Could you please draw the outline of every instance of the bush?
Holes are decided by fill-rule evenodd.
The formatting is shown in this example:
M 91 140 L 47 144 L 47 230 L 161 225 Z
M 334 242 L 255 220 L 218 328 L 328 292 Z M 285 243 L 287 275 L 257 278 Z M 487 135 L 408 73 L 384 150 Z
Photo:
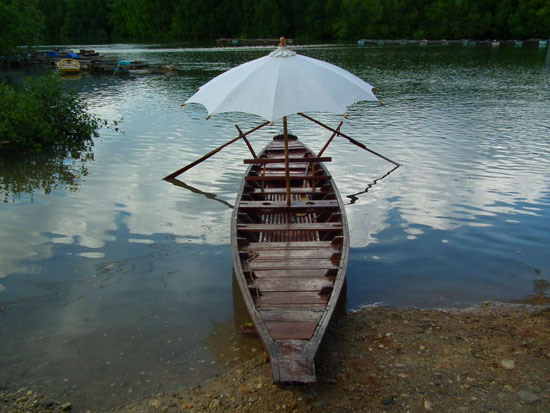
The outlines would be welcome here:
M 68 91 L 63 88 L 59 79 L 54 75 L 31 78 L 27 78 L 21 86 L 17 87 L 4 83 L 0 83 L 0 157 L 12 156 L 32 152 L 36 153 L 45 150 L 56 152 L 80 151 L 93 145 L 92 137 L 96 136 L 101 120 L 95 116 L 87 112 L 86 104 L 78 98 L 74 91 Z

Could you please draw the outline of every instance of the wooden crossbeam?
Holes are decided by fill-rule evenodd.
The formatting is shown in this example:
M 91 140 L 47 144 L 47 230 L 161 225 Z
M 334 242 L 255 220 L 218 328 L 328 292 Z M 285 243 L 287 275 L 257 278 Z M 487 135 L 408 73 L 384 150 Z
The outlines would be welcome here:
M 288 207 L 285 201 L 241 201 L 239 205 L 239 209 L 247 211 L 252 210 L 266 212 L 271 211 L 275 211 L 284 209 L 284 212 L 298 212 L 315 211 L 319 209 L 329 210 L 330 209 L 337 209 L 339 205 L 337 200 L 309 200 L 305 201 L 295 201 Z
M 245 179 L 247 181 L 272 181 L 285 179 L 285 175 L 281 174 L 276 174 L 278 175 L 272 174 L 274 175 L 258 176 L 246 176 Z M 290 180 L 330 180 L 332 177 L 329 175 L 318 175 L 314 176 L 310 175 L 290 175 Z
M 309 187 L 291 188 L 291 194 L 296 194 L 313 195 L 317 194 L 322 195 L 329 193 L 330 187 L 315 188 Z M 253 195 L 279 194 L 285 194 L 286 188 L 249 188 L 245 189 L 245 193 Z
M 309 158 L 301 157 L 299 158 L 289 158 L 289 163 L 304 163 L 331 162 L 333 158 L 329 157 L 313 157 Z M 259 164 L 280 163 L 285 163 L 285 158 L 258 158 L 256 159 L 244 159 L 243 162 L 245 164 Z
M 237 224 L 237 230 L 241 231 L 254 232 L 292 231 L 341 231 L 343 228 L 342 223 L 338 222 L 329 222 L 325 223 L 295 223 L 273 224 L 255 224 L 251 223 L 247 224 L 241 223 Z

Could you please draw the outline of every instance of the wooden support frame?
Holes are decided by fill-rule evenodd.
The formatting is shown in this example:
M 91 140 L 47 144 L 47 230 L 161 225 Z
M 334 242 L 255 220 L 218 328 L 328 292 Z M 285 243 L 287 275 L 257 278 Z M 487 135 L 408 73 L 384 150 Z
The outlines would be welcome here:
M 330 144 L 336 135 L 338 134 L 341 127 L 343 123 L 343 121 L 341 121 L 334 132 L 333 133 L 319 153 L 318 152 L 317 156 L 319 159 Z
M 240 139 L 267 125 L 272 122 L 266 121 L 260 125 L 250 130 L 245 133 L 240 133 L 239 136 L 227 142 L 195 161 L 182 168 L 163 178 L 164 180 L 168 180 L 173 179 L 207 159 L 209 158 L 227 146 L 228 146 Z
M 313 118 L 309 116 L 302 113 L 297 114 L 335 133 L 340 136 L 344 137 L 351 143 L 389 162 L 393 164 L 399 168 L 400 164 L 368 148 L 363 144 L 337 130 L 332 128 Z
M 235 125 L 235 126 L 239 133 L 242 137 L 244 141 L 252 155 L 254 159 L 257 159 L 256 153 L 248 140 L 238 125 Z

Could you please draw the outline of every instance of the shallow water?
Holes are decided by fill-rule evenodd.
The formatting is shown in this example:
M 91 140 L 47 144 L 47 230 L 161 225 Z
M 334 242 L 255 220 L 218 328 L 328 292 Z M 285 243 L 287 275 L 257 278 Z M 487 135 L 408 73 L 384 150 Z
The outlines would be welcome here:
M 206 111 L 199 105 L 179 106 L 196 88 L 224 70 L 268 53 L 272 48 L 175 49 L 158 46 L 95 46 L 100 53 L 119 58 L 178 64 L 179 74 L 94 77 L 85 76 L 70 82 L 89 103 L 91 111 L 108 120 L 122 119 L 123 133 L 103 128 L 89 161 L 42 162 L 37 165 L 3 165 L 0 174 L 4 202 L 0 206 L 0 386 L 29 387 L 73 402 L 76 409 L 100 409 L 159 391 L 175 390 L 198 382 L 262 348 L 258 340 L 239 334 L 245 316 L 233 281 L 228 230 L 232 204 L 245 167 L 240 160 L 248 155 L 245 145 L 237 143 L 180 177 L 192 190 L 165 182 L 161 178 L 237 135 L 234 123 L 246 131 L 263 120 L 242 114 L 222 114 L 205 121 Z M 531 295 L 550 295 L 550 49 L 522 48 L 405 47 L 401 46 L 367 47 L 329 45 L 296 47 L 299 53 L 341 65 L 376 86 L 384 107 L 363 103 L 351 107 L 342 131 L 403 165 L 392 172 L 392 165 L 337 138 L 326 153 L 334 159 L 328 166 L 346 202 L 352 245 L 347 276 L 347 304 L 350 309 L 377 303 L 394 306 L 445 307 L 477 305 L 483 300 L 519 300 Z M 294 115 L 288 119 L 291 131 L 313 148 L 320 149 L 331 133 Z M 277 124 L 250 136 L 255 149 L 261 149 L 282 126 Z M 342 117 L 318 113 L 317 118 L 334 126 Z

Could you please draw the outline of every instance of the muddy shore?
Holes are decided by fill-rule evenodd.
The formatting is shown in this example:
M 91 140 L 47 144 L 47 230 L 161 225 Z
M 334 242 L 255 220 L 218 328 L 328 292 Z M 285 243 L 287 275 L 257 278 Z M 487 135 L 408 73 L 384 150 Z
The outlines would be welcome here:
M 198 386 L 175 393 L 164 393 L 141 399 L 113 410 L 119 412 L 216 412 L 239 411 L 260 412 L 277 411 L 300 412 L 314 411 L 333 412 L 426 412 L 550 412 L 550 309 L 545 299 L 541 306 L 484 303 L 478 307 L 458 310 L 421 310 L 374 307 L 340 317 L 332 322 L 319 351 L 316 363 L 317 383 L 306 386 L 276 386 L 272 384 L 270 368 L 265 354 L 261 354 Z M 16 393 L 0 390 L 0 412 L 71 411 L 70 401 L 49 401 L 47 396 L 34 394 L 32 389 L 22 389 Z

